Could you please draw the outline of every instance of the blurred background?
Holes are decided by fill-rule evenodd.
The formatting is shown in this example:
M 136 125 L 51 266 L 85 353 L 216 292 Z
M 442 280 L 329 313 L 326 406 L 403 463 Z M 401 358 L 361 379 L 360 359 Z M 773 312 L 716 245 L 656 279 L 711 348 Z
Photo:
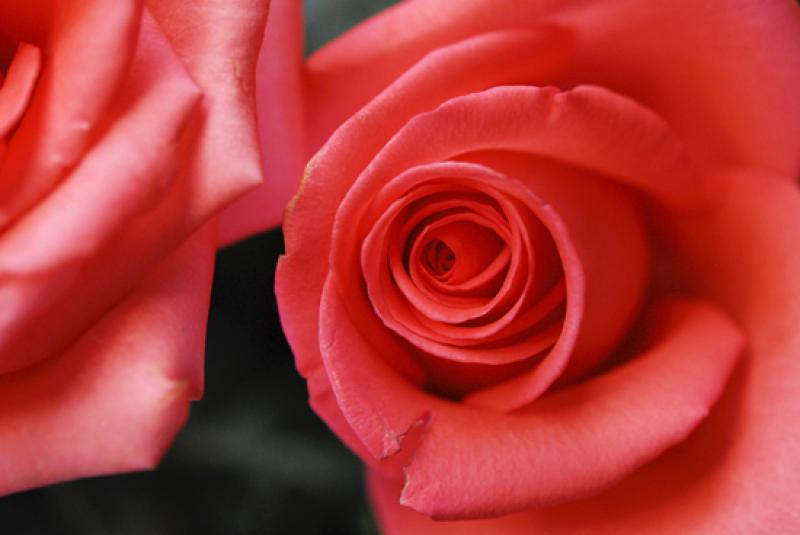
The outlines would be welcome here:
M 340 443 L 308 407 L 305 383 L 296 373 L 289 349 L 281 331 L 273 295 L 274 266 L 284 247 L 280 231 L 272 231 L 218 253 L 208 330 L 205 398 L 192 406 L 191 418 L 157 471 L 91 479 L 71 482 L 0 498 L 0 533 L 18 535 L 168 535 L 185 533 L 371 535 L 379 533 L 365 499 L 360 462 Z M 389 0 L 305 0 L 306 24 L 306 48 L 309 53 L 363 19 L 396 2 Z

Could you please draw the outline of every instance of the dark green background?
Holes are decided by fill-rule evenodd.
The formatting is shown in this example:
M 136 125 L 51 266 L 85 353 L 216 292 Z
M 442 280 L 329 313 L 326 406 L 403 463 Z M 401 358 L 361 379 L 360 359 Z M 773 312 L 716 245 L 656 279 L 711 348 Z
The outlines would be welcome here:
M 0 533 L 12 535 L 165 535 L 194 533 L 367 535 L 378 533 L 364 496 L 360 463 L 308 408 L 304 381 L 294 371 L 292 357 L 281 332 L 273 296 L 274 266 L 283 246 L 280 231 L 274 231 L 219 252 L 209 322 L 205 398 L 194 405 L 187 425 L 157 471 L 76 481 L 0 498 Z M 305 0 L 307 24 L 306 47 L 312 51 L 354 24 L 394 2 L 387 0 Z

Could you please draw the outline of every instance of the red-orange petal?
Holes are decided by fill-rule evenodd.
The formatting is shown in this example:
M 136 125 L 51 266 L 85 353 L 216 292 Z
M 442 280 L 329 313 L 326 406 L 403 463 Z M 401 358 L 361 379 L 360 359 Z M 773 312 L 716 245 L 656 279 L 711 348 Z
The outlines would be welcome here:
M 178 249 L 131 293 L 63 353 L 19 372 L 0 375 L 0 495 L 68 479 L 151 468 L 155 466 L 188 416 L 189 402 L 202 393 L 205 328 L 213 262 L 214 230 L 210 226 L 193 237 Z
M 427 394 L 405 381 L 384 362 L 366 334 L 359 331 L 346 311 L 343 297 L 328 283 L 322 302 L 321 348 L 326 370 L 342 413 L 371 454 L 381 459 L 401 451 L 403 435 L 420 422 L 426 427 L 407 469 L 402 502 L 439 519 L 470 518 L 510 513 L 524 508 L 577 499 L 603 490 L 684 438 L 705 416 L 721 392 L 743 343 L 736 325 L 714 307 L 695 301 L 665 302 L 656 321 L 660 331 L 652 347 L 627 365 L 539 400 L 523 413 L 505 415 L 448 402 Z M 532 477 L 519 478 L 522 469 Z

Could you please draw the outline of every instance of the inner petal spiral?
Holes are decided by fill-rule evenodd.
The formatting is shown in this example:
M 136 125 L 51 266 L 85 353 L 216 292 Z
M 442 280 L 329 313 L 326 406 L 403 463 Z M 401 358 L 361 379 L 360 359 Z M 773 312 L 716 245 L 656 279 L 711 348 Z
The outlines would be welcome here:
M 497 382 L 535 365 L 560 337 L 564 320 L 566 292 L 558 249 L 547 227 L 532 207 L 533 196 L 518 184 L 505 183 L 496 176 L 446 176 L 413 174 L 396 178 L 384 191 L 388 204 L 362 243 L 362 268 L 373 307 L 386 326 L 415 348 L 418 360 L 429 370 L 433 389 L 453 396 Z M 475 166 L 461 164 L 457 167 L 475 172 Z M 434 376 L 447 377 L 443 383 Z M 404 186 L 401 191 L 389 191 Z
M 444 278 L 448 276 L 453 268 L 456 258 L 455 253 L 443 240 L 435 239 L 428 242 L 424 248 L 424 264 L 426 268 L 432 275 L 438 279 Z
M 463 283 L 481 274 L 494 262 L 505 245 L 500 236 L 489 227 L 474 221 L 473 218 L 463 217 L 445 219 L 443 224 L 432 224 L 424 239 L 425 243 L 422 247 L 422 255 L 417 259 L 412 254 L 407 263 L 421 261 L 428 272 L 439 281 L 446 282 L 448 286 Z

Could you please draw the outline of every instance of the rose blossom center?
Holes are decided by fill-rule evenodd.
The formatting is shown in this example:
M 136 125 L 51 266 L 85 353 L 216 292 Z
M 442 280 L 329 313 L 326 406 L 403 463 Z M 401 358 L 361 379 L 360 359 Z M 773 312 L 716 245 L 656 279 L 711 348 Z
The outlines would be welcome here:
M 450 273 L 456 261 L 456 256 L 452 249 L 442 240 L 436 239 L 427 243 L 424 249 L 424 265 L 426 269 L 436 277 L 440 279 Z
M 443 218 L 443 223 L 432 223 L 429 233 L 423 224 L 418 230 L 417 240 L 412 240 L 404 262 L 407 270 L 410 263 L 418 262 L 427 274 L 431 275 L 435 280 L 448 285 L 458 285 L 474 279 L 495 262 L 505 247 L 504 241 L 489 225 L 486 221 L 475 220 L 472 214 L 455 214 L 450 217 Z M 424 235 L 423 246 L 418 248 L 418 243 Z M 413 258 L 413 251 L 418 251 L 418 258 Z
M 393 198 L 387 194 L 387 202 L 362 247 L 362 271 L 365 276 L 372 307 L 387 327 L 416 348 L 417 358 L 428 371 L 431 390 L 447 397 L 459 397 L 465 393 L 503 380 L 535 365 L 558 340 L 563 324 L 566 294 L 561 259 L 549 230 L 540 219 L 521 189 L 493 177 L 435 177 L 417 182 Z

